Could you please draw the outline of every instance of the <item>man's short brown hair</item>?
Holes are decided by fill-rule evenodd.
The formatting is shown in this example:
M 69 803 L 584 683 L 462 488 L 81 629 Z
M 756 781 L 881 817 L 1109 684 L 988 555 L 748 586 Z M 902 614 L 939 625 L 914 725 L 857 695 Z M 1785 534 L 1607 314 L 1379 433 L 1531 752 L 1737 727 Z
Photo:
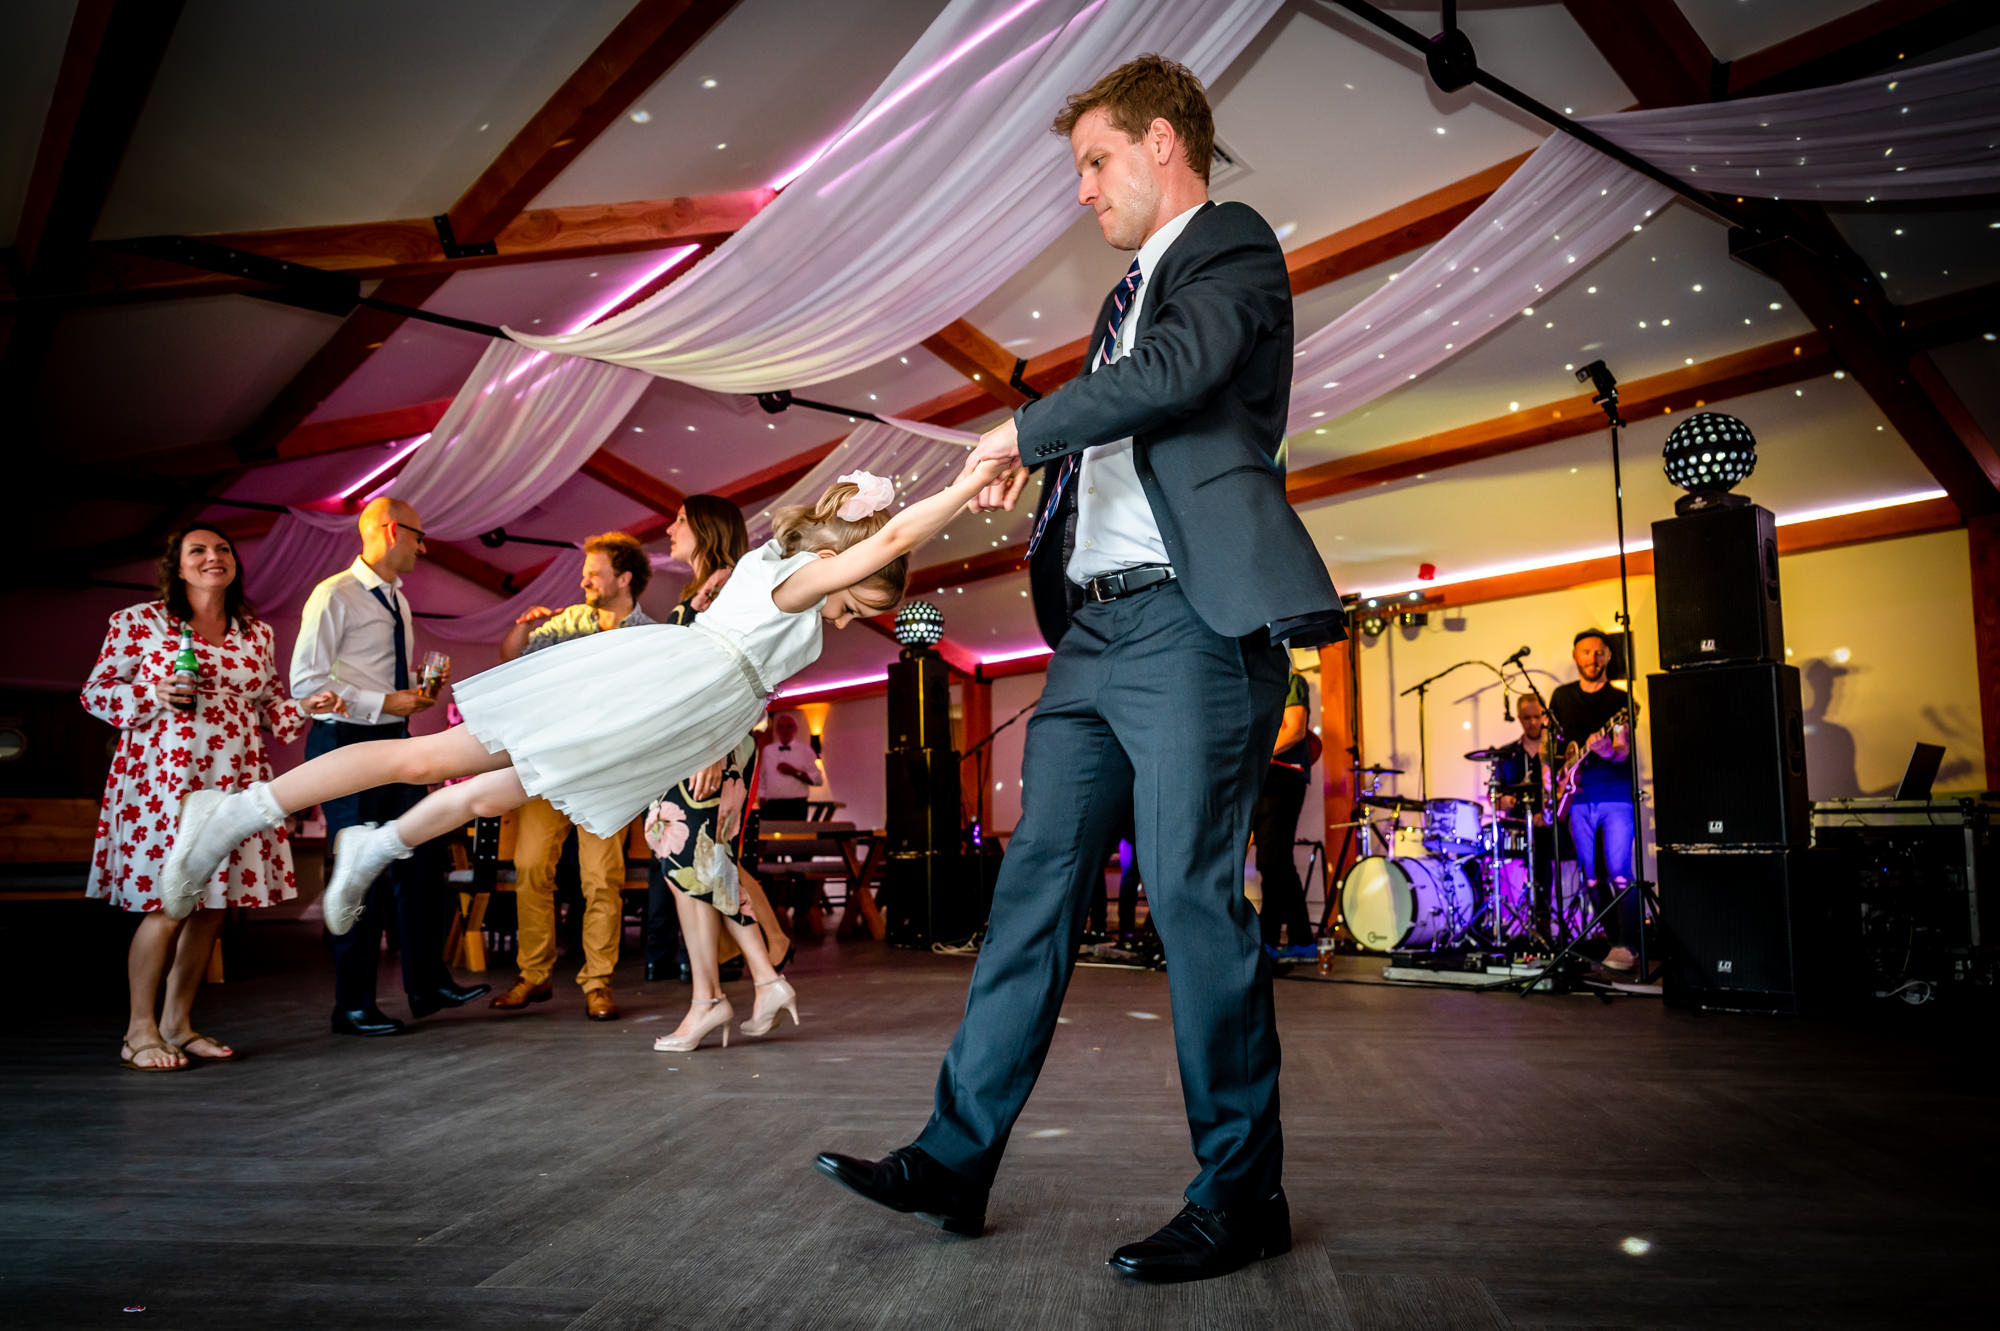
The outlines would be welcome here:
M 1144 55 L 1110 72 L 1086 90 L 1072 95 L 1054 121 L 1053 132 L 1067 138 L 1079 120 L 1092 110 L 1104 109 L 1112 125 L 1136 143 L 1156 119 L 1166 119 L 1180 140 L 1188 167 L 1206 183 L 1210 176 L 1214 137 L 1212 115 L 1202 84 L 1187 67 L 1155 54 Z
M 648 585 L 652 571 L 650 559 L 638 540 L 624 531 L 613 531 L 589 538 L 584 545 L 585 554 L 604 554 L 611 564 L 614 574 L 630 574 L 629 591 L 635 602 Z

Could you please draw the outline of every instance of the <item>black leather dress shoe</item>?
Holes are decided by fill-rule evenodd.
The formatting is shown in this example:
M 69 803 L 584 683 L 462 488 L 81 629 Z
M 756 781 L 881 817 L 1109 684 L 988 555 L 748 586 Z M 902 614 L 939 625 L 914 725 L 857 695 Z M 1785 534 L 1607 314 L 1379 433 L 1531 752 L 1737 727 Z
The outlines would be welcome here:
M 1205 1279 L 1228 1274 L 1256 1260 L 1281 1254 L 1291 1249 L 1289 1208 L 1282 1188 L 1263 1202 L 1221 1213 L 1189 1202 L 1171 1222 L 1147 1239 L 1117 1249 L 1107 1263 L 1124 1275 L 1153 1284 Z
M 337 1010 L 332 1014 L 331 1029 L 334 1034 L 365 1036 L 393 1036 L 405 1029 L 403 1023 L 382 1013 L 375 1007 L 348 1010 Z
M 419 992 L 409 992 L 407 996 L 412 1015 L 419 1018 L 430 1015 L 446 1007 L 462 1006 L 488 993 L 491 986 L 483 984 L 461 987 L 447 983 Z
M 953 1234 L 975 1237 L 983 1232 L 988 1188 L 946 1167 L 915 1146 L 900 1148 L 878 1162 L 824 1152 L 814 1160 L 818 1171 L 861 1196 L 896 1211 L 910 1213 Z

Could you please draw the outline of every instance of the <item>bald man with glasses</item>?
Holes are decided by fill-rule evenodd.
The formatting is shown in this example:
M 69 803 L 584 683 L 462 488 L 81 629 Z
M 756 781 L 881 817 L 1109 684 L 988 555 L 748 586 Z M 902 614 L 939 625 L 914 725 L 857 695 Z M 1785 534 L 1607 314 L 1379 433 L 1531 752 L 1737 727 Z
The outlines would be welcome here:
M 402 585 L 426 547 L 418 513 L 406 503 L 381 496 L 368 504 L 358 519 L 363 551 L 350 567 L 318 584 L 305 604 L 291 666 L 292 688 L 336 693 L 348 704 L 340 725 L 316 724 L 306 741 L 308 759 L 344 745 L 407 736 L 409 719 L 437 704 L 413 684 L 414 619 Z M 347 934 L 332 937 L 336 983 L 332 1028 L 335 1034 L 382 1036 L 397 1034 L 404 1024 L 381 1012 L 376 1002 L 377 968 L 386 911 L 393 908 L 398 918 L 403 979 L 413 1017 L 472 1001 L 488 991 L 488 985 L 459 986 L 442 959 L 449 900 L 438 842 L 388 866 L 372 886 L 361 918 Z M 393 820 L 428 793 L 423 786 L 391 784 L 323 804 L 329 848 L 344 827 Z

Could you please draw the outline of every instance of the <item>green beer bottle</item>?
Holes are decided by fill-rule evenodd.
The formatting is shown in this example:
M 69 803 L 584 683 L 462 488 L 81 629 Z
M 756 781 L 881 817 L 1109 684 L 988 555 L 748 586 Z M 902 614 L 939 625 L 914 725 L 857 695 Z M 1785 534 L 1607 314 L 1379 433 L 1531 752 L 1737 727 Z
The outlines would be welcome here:
M 199 659 L 194 648 L 192 627 L 188 624 L 183 624 L 181 648 L 174 661 L 175 682 L 193 693 L 198 691 L 201 670 Z M 173 705 L 177 711 L 194 712 L 198 700 L 193 696 L 189 696 L 184 703 L 177 701 Z

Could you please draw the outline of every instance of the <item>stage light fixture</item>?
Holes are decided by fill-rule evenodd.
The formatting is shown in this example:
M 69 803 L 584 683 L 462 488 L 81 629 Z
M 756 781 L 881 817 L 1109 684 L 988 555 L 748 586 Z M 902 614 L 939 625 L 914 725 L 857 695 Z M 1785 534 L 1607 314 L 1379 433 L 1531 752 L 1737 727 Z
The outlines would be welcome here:
M 943 612 L 936 604 L 925 601 L 912 601 L 905 604 L 896 616 L 894 634 L 897 641 L 906 648 L 931 648 L 943 637 L 945 618 Z
M 1756 460 L 1755 440 L 1747 425 L 1735 417 L 1715 412 L 1699 412 L 1683 420 L 1670 432 L 1663 449 L 1663 469 L 1669 480 L 1689 493 L 1676 502 L 1676 512 L 1685 513 L 1710 507 L 1731 506 L 1749 502 L 1745 497 L 1728 494 L 1732 488 L 1753 473 Z
M 1369 638 L 1376 638 L 1386 631 L 1387 625 L 1386 619 L 1378 614 L 1370 614 L 1362 619 L 1359 626 L 1363 634 Z

